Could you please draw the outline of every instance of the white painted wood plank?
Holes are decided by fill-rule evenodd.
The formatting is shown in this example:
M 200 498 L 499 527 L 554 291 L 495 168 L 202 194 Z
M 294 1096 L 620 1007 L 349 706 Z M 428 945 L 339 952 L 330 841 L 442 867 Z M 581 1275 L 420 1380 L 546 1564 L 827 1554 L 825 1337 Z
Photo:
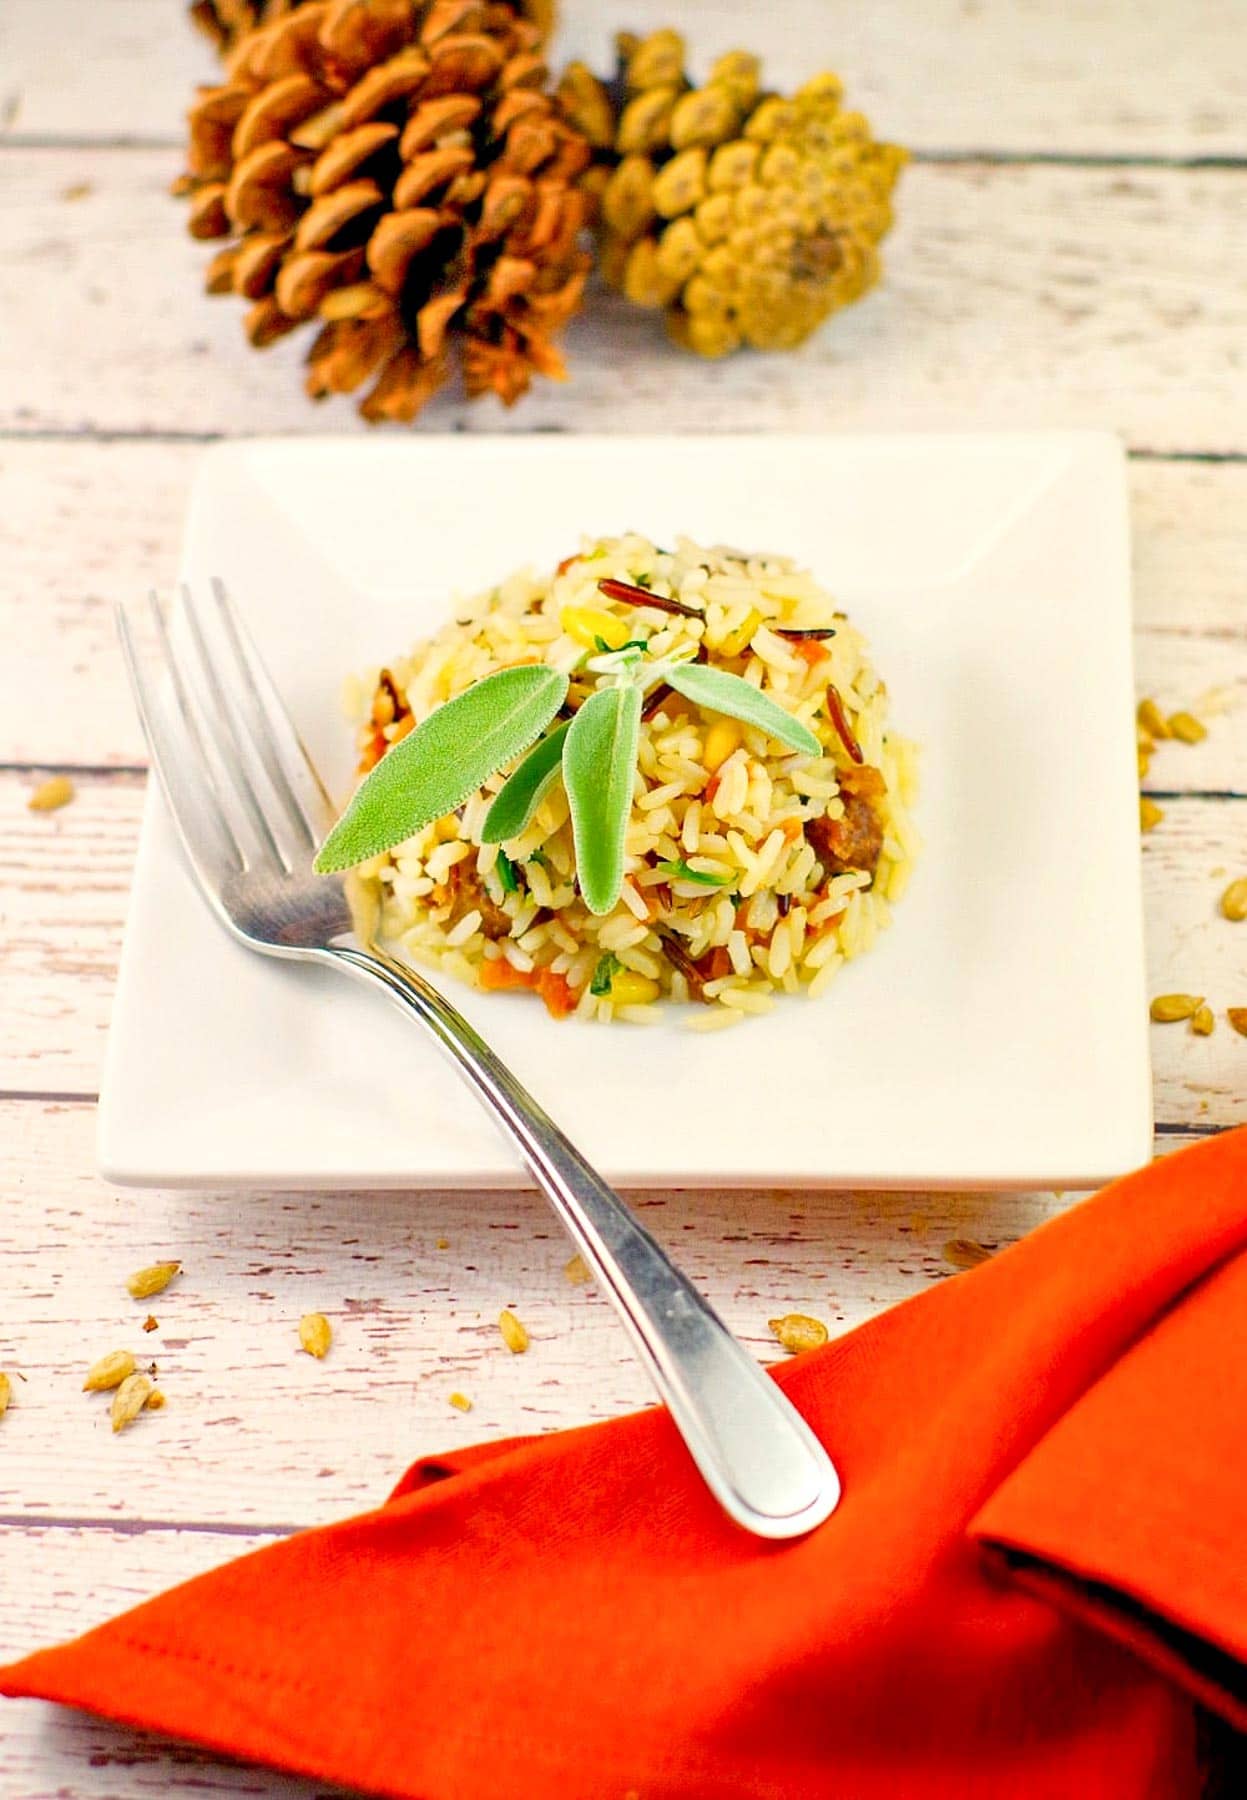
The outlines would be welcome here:
M 241 1800 L 334 1800 L 345 1792 L 319 1783 L 286 1778 L 271 1771 L 227 1763 L 185 1746 L 31 1701 L 0 1701 L 0 1795 L 5 1800 L 151 1800 L 211 1800 L 215 1797 L 237 1796 Z
M 442 396 L 423 415 L 427 429 L 652 429 L 656 419 L 678 428 L 866 429 L 1064 425 L 1113 426 L 1138 448 L 1234 451 L 1247 448 L 1247 233 L 1242 230 L 1247 178 L 1241 170 L 1100 170 L 980 166 L 916 167 L 905 174 L 887 284 L 793 356 L 742 355 L 711 366 L 671 348 L 657 319 L 605 296 L 568 334 L 572 381 L 545 385 L 512 412 Z M 238 303 L 201 294 L 205 249 L 185 237 L 183 210 L 164 193 L 178 158 L 164 150 L 88 153 L 9 150 L 3 160 L 6 195 L 0 275 L 0 430 L 302 432 L 357 428 L 347 399 L 313 407 L 301 392 L 302 333 L 258 355 L 244 344 Z M 66 186 L 85 178 L 95 185 L 86 199 L 63 201 Z
M 112 619 L 114 601 L 135 599 L 151 586 L 167 588 L 177 564 L 187 493 L 201 451 L 195 444 L 70 442 L 0 441 L 0 643 L 20 646 L 20 657 L 0 663 L 0 763 L 135 765 L 146 758 L 118 661 Z M 1174 747 L 1157 758 L 1154 784 L 1164 788 L 1247 790 L 1247 625 L 1244 621 L 1244 572 L 1247 568 L 1247 466 L 1135 462 L 1131 470 L 1135 563 L 1136 659 L 1140 691 L 1155 691 L 1167 705 L 1188 705 L 1213 685 L 1237 702 L 1199 748 Z
M 141 806 L 138 778 L 86 779 L 74 804 L 55 814 L 31 814 L 24 805 L 31 778 L 0 775 L 0 906 L 7 926 L 0 938 L 0 985 L 6 1000 L 0 1015 L 0 1092 L 95 1092 L 103 1052 Z M 1216 1009 L 1247 1004 L 1247 927 L 1231 925 L 1217 913 L 1216 899 L 1230 877 L 1247 871 L 1247 800 L 1165 799 L 1165 820 L 1145 841 L 1143 871 L 1152 991 L 1204 992 Z M 1157 1116 L 1163 1123 L 1229 1125 L 1247 1120 L 1247 1040 L 1235 1037 L 1222 1022 L 1215 1035 L 1200 1042 L 1181 1030 L 1158 1031 L 1154 1048 Z M 1185 747 L 1165 746 L 1165 766 L 1179 766 Z
M 686 14 L 694 71 L 705 72 L 715 54 L 742 44 L 765 56 L 768 81 L 790 87 L 828 65 L 842 74 L 852 104 L 864 109 L 880 129 L 922 149 L 1188 156 L 1247 152 L 1242 71 L 1242 15 L 1236 0 L 1187 0 L 1185 5 L 1130 6 L 1123 0 L 981 0 L 970 6 L 959 0 L 880 0 L 868 7 L 829 9 L 825 0 L 795 0 L 760 8 L 749 0 L 720 0 Z M 206 45 L 178 18 L 178 0 L 7 0 L 0 14 L 0 99 L 11 96 L 19 107 L 11 128 L 17 135 L 158 139 L 176 135 L 191 84 L 212 77 L 216 63 Z M 621 22 L 641 31 L 669 24 L 676 13 L 668 0 L 635 0 L 613 9 L 565 1 L 552 61 L 580 54 L 602 69 L 609 67 L 612 29 Z
M 0 1428 L 0 1516 L 238 1522 L 258 1528 L 326 1521 L 378 1503 L 415 1457 L 500 1435 L 551 1430 L 648 1404 L 649 1386 L 607 1304 L 591 1289 L 571 1286 L 563 1273 L 571 1247 L 537 1194 L 220 1196 L 108 1190 L 91 1172 L 93 1108 L 10 1101 L 0 1108 L 0 1139 L 9 1145 L 0 1250 L 6 1272 L 0 1365 L 26 1375 Z M 1058 1208 L 1055 1196 L 650 1193 L 637 1199 L 645 1223 L 676 1255 L 752 1351 L 768 1361 L 777 1351 L 766 1320 L 790 1309 L 816 1314 L 837 1332 L 951 1274 L 941 1249 L 951 1236 L 970 1236 L 994 1248 L 1014 1239 Z M 80 1393 L 84 1366 L 117 1346 L 156 1361 L 169 1405 L 118 1436 L 110 1431 L 105 1397 Z M 131 1301 L 122 1283 L 133 1267 L 179 1257 L 186 1272 L 150 1304 Z M 323 1363 L 298 1352 L 296 1322 L 305 1310 L 325 1311 L 337 1335 Z M 504 1349 L 495 1320 L 509 1304 L 530 1328 L 533 1347 L 518 1358 Z M 466 1417 L 447 1404 L 456 1388 L 475 1403 Z M 149 1306 L 160 1328 L 146 1335 L 139 1328 Z

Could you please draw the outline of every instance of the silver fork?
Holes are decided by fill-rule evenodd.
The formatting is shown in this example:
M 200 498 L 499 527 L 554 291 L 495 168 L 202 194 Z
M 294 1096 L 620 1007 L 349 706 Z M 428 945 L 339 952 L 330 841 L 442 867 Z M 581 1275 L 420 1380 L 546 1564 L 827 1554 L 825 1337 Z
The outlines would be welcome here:
M 125 607 L 118 607 L 118 625 L 130 679 L 155 768 L 197 886 L 222 924 L 244 945 L 263 954 L 331 963 L 386 993 L 436 1037 L 506 1135 L 564 1223 L 616 1310 L 708 1487 L 735 1522 L 762 1538 L 783 1539 L 803 1535 L 825 1520 L 839 1501 L 840 1482 L 826 1451 L 795 1408 L 730 1333 L 708 1303 L 508 1069 L 435 987 L 360 936 L 344 881 L 313 872 L 314 851 L 336 815 L 327 793 L 223 584 L 213 582 L 213 607 L 201 610 L 185 587 L 181 591 L 184 630 L 175 646 L 157 598 L 150 596 L 156 650 L 144 653 Z

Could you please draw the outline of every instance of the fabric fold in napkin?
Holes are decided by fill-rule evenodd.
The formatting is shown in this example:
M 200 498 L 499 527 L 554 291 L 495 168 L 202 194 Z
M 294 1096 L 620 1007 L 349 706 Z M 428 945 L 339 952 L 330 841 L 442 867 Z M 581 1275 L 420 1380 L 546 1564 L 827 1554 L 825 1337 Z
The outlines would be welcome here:
M 419 1463 L 377 1512 L 292 1538 L 195 1580 L 62 1647 L 40 1652 L 0 1673 L 3 1693 L 44 1697 L 372 1793 L 434 1800 L 513 1794 L 562 1800 L 980 1797 L 1197 1795 L 1203 1783 L 1196 1699 L 1247 1727 L 1247 1130 L 1178 1153 L 1109 1188 L 973 1272 L 955 1277 L 776 1374 L 838 1460 L 845 1498 L 827 1525 L 793 1545 L 760 1545 L 731 1527 L 702 1488 L 666 1415 L 656 1409 L 601 1425 Z

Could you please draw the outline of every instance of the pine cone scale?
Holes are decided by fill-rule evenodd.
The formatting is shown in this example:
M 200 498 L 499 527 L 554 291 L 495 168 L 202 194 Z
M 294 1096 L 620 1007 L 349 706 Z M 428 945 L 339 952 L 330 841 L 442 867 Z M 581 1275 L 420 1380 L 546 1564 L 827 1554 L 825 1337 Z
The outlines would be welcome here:
M 368 418 L 407 419 L 448 379 L 457 356 L 470 391 L 484 386 L 512 401 L 536 372 L 562 372 L 549 337 L 579 305 L 588 261 L 578 242 L 585 206 L 574 186 L 588 163 L 591 149 L 546 93 L 537 10 L 522 0 L 295 0 L 280 10 L 260 2 L 250 8 L 253 29 L 234 36 L 227 82 L 199 97 L 191 120 L 192 229 L 203 236 L 234 236 L 209 265 L 209 290 L 238 292 L 254 302 L 245 329 L 259 347 L 312 318 L 322 322 L 308 355 L 307 391 L 315 397 L 376 383 L 361 407 Z
M 746 344 L 761 349 L 794 348 L 832 313 L 862 296 L 879 277 L 878 244 L 893 222 L 889 197 L 906 156 L 897 146 L 875 142 L 862 115 L 841 110 L 842 88 L 836 76 L 818 76 L 790 97 L 761 93 L 759 63 L 743 51 L 720 58 L 700 88 L 684 75 L 681 37 L 668 30 L 645 39 L 619 38 L 620 70 L 609 90 L 581 65 L 572 65 L 559 84 L 560 108 L 593 141 L 595 161 L 581 181 L 586 200 L 595 205 L 603 274 L 637 304 L 664 311 L 674 340 L 706 356 L 719 356 Z

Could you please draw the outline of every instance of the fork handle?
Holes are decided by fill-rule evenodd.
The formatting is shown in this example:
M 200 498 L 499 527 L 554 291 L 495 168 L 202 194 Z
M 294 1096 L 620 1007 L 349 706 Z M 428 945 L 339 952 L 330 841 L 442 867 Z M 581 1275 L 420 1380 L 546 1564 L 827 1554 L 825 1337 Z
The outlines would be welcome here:
M 431 1030 L 514 1144 L 605 1289 L 706 1483 L 728 1514 L 745 1529 L 766 1539 L 802 1536 L 826 1519 L 839 1501 L 840 1485 L 834 1466 L 817 1437 L 784 1394 L 732 1335 L 705 1299 L 472 1027 L 434 987 L 381 953 L 340 944 L 325 954 L 383 991 Z

